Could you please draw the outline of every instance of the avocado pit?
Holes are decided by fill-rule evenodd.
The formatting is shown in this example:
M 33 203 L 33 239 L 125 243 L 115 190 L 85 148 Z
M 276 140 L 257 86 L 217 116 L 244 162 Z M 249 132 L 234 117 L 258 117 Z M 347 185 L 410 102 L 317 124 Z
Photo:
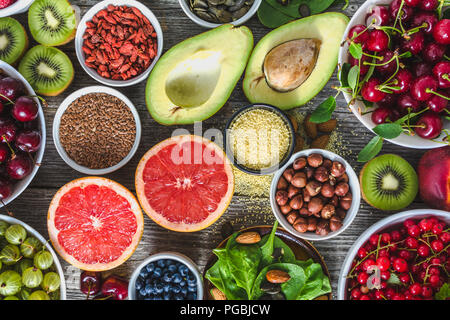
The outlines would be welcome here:
M 296 39 L 281 44 L 271 49 L 265 57 L 263 65 L 263 71 L 267 84 L 274 90 L 281 92 L 288 92 L 297 88 L 306 81 L 314 69 L 316 64 L 321 45 L 321 41 L 317 39 Z

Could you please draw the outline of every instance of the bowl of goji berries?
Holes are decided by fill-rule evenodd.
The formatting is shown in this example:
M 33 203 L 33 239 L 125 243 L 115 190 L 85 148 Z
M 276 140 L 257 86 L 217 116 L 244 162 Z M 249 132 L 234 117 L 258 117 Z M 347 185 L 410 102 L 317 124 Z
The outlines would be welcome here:
M 142 3 L 132 0 L 106 0 L 100 2 L 87 11 L 80 22 L 75 39 L 75 45 L 77 57 L 84 70 L 94 79 L 106 85 L 119 87 L 130 86 L 140 82 L 146 78 L 162 53 L 163 45 L 163 36 L 161 27 L 155 15 Z

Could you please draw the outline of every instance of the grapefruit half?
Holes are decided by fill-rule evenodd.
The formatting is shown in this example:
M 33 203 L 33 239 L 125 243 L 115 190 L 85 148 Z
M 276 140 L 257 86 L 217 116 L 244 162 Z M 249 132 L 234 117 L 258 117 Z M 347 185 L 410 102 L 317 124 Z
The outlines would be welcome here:
M 109 179 L 98 177 L 86 177 L 71 181 L 58 190 L 52 200 L 49 208 L 47 222 L 50 239 L 54 247 L 61 257 L 74 266 L 83 270 L 92 271 L 105 271 L 116 267 L 123 263 L 133 254 L 142 236 L 144 224 L 142 211 L 134 195 L 127 189 L 116 182 Z
M 138 165 L 135 178 L 136 190 L 139 202 L 148 216 L 158 224 L 170 230 L 182 232 L 192 232 L 206 228 L 216 221 L 225 211 L 231 201 L 234 191 L 234 178 L 231 165 L 222 149 L 214 143 L 202 137 L 193 135 L 181 135 L 164 140 L 152 148 L 143 156 Z

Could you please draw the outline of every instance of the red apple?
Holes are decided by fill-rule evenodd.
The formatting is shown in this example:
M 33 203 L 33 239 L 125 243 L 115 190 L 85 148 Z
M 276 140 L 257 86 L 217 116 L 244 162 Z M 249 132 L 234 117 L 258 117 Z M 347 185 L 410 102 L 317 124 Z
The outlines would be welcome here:
M 433 149 L 424 154 L 421 159 L 418 166 L 419 188 L 420 196 L 423 201 L 432 207 L 443 210 L 450 211 L 450 146 Z

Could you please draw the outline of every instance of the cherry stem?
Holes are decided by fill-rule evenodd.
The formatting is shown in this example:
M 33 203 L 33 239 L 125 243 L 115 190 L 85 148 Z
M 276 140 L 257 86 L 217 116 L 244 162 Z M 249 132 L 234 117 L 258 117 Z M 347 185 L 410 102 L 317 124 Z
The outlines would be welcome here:
M 11 158 L 14 158 L 15 156 L 15 152 L 11 146 L 5 134 L 3 134 L 2 137 L 3 142 L 5 142 L 10 150 L 12 155 L 11 154 Z
M 427 92 L 425 93 L 431 93 L 444 99 L 449 100 L 450 100 L 450 98 L 436 92 L 429 88 L 428 87 L 425 91 Z
M 381 30 L 385 31 L 386 30 L 391 30 L 396 32 L 400 34 L 402 34 L 402 31 L 394 27 L 388 26 L 378 26 L 374 28 L 378 29 L 376 30 Z
M 403 12 L 404 0 L 402 0 L 399 8 L 394 22 L 393 27 L 395 27 L 399 19 L 403 14 Z M 403 26 L 401 25 L 401 21 L 400 19 L 400 23 L 399 23 L 402 30 L 404 33 Z
M 423 23 L 422 25 L 411 29 L 407 31 L 406 32 L 403 36 L 404 38 L 408 40 L 410 38 L 409 36 L 420 31 L 420 29 L 428 27 L 428 25 L 427 23 Z
M 4 95 L 2 94 L 0 94 L 0 97 L 4 98 L 4 99 L 9 101 L 9 103 L 14 104 L 14 102 L 10 99 Z
M 362 52 L 363 55 L 376 59 L 380 61 L 384 60 L 383 59 L 383 57 L 369 54 L 364 52 Z M 365 61 L 364 63 L 365 65 L 367 61 Z M 369 64 L 368 62 L 367 64 Z
M 449 74 L 443 74 L 442 77 L 442 79 L 449 81 L 450 81 L 450 79 Z
M 8 215 L 12 217 L 13 216 L 14 216 L 12 212 L 8 210 L 8 209 L 6 205 L 3 200 L 4 199 L 0 199 L 1 204 L 2 204 L 6 211 Z

